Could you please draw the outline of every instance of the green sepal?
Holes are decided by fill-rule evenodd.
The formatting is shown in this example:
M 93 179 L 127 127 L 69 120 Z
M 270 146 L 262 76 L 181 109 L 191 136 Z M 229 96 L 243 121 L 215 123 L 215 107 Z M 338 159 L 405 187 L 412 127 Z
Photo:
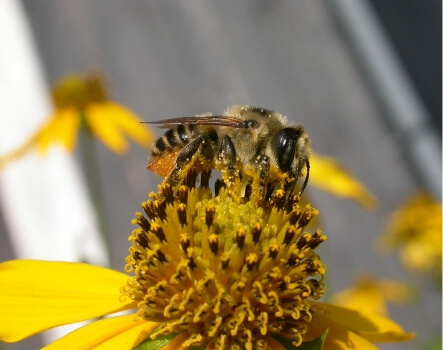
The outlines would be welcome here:
M 134 350 L 156 350 L 161 349 L 164 347 L 175 338 L 178 334 L 179 333 L 174 333 L 172 334 L 159 336 L 154 339 L 150 339 L 149 337 L 143 342 L 141 344 L 134 348 Z
M 321 350 L 323 347 L 327 336 L 329 332 L 328 328 L 321 336 L 314 340 L 307 342 L 303 342 L 300 346 L 296 347 L 293 345 L 291 339 L 286 338 L 276 335 L 273 336 L 274 340 L 275 339 L 283 345 L 286 349 L 287 350 Z
M 171 342 L 179 333 L 172 333 L 174 334 L 165 335 L 156 337 L 156 339 L 152 339 L 148 338 L 143 342 L 133 349 L 136 350 L 157 350 L 161 349 Z M 198 347 L 190 347 L 189 350 L 204 350 L 204 346 L 200 346 Z

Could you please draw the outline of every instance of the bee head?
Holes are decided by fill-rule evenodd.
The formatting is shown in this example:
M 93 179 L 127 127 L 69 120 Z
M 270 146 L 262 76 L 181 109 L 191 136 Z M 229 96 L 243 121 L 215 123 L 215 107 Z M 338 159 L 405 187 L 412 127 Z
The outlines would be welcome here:
M 290 175 L 298 177 L 301 171 L 308 161 L 309 153 L 309 138 L 301 125 L 296 125 L 298 126 L 284 128 L 275 135 L 272 140 L 272 146 L 277 164 L 280 170 L 285 173 L 289 173 Z

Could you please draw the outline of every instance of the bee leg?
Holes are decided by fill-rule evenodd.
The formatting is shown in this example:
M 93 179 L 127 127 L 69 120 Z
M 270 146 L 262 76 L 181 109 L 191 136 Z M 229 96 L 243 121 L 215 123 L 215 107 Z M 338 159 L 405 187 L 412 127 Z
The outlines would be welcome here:
M 234 145 L 230 137 L 226 135 L 225 135 L 222 140 L 221 142 L 221 146 L 218 152 L 218 160 L 230 169 L 234 169 L 235 164 L 236 160 L 236 153 Z
M 252 188 L 252 198 L 256 198 L 257 200 L 264 199 L 267 191 L 267 185 L 269 177 L 270 167 L 270 158 L 265 155 L 258 155 L 255 160 L 253 165 L 255 170 L 255 174 L 253 179 Z
M 195 163 L 198 158 L 199 153 L 205 142 L 203 136 L 198 136 L 184 147 L 180 152 L 175 161 L 175 167 L 166 179 L 165 181 L 171 185 L 174 189 L 177 185 L 181 184 L 185 176 L 191 171 L 192 171 L 191 166 Z
M 240 181 L 239 170 L 236 166 L 237 159 L 236 152 L 234 145 L 231 139 L 228 135 L 225 135 L 221 141 L 220 147 L 218 151 L 217 158 L 218 163 L 221 165 L 220 169 L 225 181 L 229 187 L 234 186 L 236 182 L 239 187 L 240 185 Z

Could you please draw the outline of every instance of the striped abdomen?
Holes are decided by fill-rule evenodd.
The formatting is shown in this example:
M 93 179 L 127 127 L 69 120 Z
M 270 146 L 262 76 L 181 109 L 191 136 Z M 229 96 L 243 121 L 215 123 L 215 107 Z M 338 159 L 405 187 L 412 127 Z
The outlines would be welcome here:
M 176 127 L 168 130 L 162 137 L 158 138 L 153 147 L 152 151 L 152 155 L 155 156 L 163 154 L 174 150 L 178 148 L 183 148 L 183 146 L 189 143 L 194 137 L 194 125 L 190 124 L 181 124 Z

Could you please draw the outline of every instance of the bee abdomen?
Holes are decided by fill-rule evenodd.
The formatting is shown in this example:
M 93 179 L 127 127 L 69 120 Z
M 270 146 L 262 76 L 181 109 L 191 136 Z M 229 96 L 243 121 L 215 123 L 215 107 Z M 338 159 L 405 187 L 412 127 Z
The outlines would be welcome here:
M 158 138 L 154 145 L 152 152 L 155 155 L 159 155 L 167 151 L 172 149 L 179 148 L 189 143 L 192 138 L 194 134 L 193 130 L 194 126 L 189 124 L 183 125 L 181 124 L 176 127 L 177 128 L 169 129 L 162 137 Z

